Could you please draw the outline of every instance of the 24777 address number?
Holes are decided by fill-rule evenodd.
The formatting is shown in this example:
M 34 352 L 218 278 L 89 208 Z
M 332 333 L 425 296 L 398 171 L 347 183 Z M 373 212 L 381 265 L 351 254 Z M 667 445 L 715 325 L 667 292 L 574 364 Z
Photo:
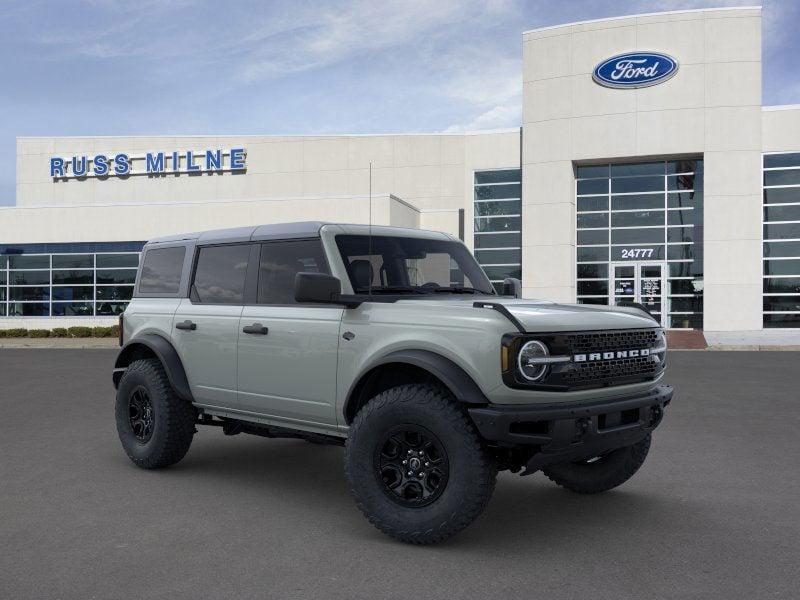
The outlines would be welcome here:
M 621 251 L 621 259 L 645 259 L 652 258 L 654 253 L 654 248 L 622 248 Z

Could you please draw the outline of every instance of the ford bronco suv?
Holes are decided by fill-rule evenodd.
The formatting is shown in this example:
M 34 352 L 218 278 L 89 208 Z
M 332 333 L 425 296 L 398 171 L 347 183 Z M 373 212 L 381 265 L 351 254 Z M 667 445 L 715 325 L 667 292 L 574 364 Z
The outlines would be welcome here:
M 571 305 L 520 299 L 519 280 L 507 279 L 498 292 L 463 243 L 447 234 L 399 228 L 307 222 L 204 232 L 156 239 L 145 245 L 132 300 L 120 321 L 121 347 L 112 377 L 116 388 L 116 424 L 123 448 L 135 465 L 151 470 L 179 462 L 187 452 L 198 426 L 218 426 L 227 436 L 242 433 L 344 445 L 345 476 L 357 506 L 378 529 L 401 541 L 424 544 L 441 541 L 465 528 L 481 513 L 492 494 L 498 469 L 529 474 L 540 471 L 559 486 L 587 495 L 618 487 L 637 471 L 648 454 L 652 434 L 672 396 L 672 388 L 661 384 L 666 358 L 665 333 L 641 308 Z

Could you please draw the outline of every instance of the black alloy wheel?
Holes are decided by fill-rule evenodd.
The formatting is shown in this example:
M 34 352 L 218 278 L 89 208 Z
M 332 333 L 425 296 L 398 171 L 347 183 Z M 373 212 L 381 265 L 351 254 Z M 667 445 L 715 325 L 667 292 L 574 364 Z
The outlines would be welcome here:
M 447 455 L 441 442 L 431 431 L 418 425 L 402 424 L 390 429 L 375 449 L 375 473 L 384 491 L 391 500 L 404 507 L 414 508 L 425 506 L 435 501 L 445 489 L 449 476 L 449 464 Z
M 147 389 L 143 386 L 138 386 L 131 392 L 128 405 L 129 421 L 132 432 L 137 441 L 141 444 L 146 444 L 152 436 L 154 427 L 154 419 L 152 403 Z

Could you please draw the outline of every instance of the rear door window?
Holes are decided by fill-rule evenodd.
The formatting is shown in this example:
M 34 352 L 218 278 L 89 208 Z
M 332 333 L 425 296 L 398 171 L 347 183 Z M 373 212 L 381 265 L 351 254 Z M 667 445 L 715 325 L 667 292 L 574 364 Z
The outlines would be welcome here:
M 320 240 L 294 240 L 262 244 L 260 259 L 258 290 L 258 304 L 295 304 L 294 290 L 296 274 L 300 272 L 325 273 L 330 274 Z
M 185 254 L 185 246 L 166 248 L 159 248 L 147 250 L 143 263 L 139 284 L 139 292 L 145 294 L 177 294 L 179 289 L 181 275 Z
M 191 294 L 193 301 L 210 304 L 243 304 L 246 273 L 250 250 L 250 244 L 228 245 L 203 247 L 199 249 Z

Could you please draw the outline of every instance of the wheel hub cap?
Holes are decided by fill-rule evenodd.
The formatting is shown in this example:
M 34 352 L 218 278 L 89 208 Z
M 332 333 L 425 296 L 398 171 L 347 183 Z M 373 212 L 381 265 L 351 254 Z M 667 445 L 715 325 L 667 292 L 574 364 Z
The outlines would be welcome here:
M 431 431 L 420 426 L 405 424 L 390 429 L 375 449 L 375 468 L 376 476 L 385 493 L 395 502 L 406 507 L 420 507 L 429 504 L 438 498 L 445 488 L 449 475 L 449 464 L 447 455 L 441 442 Z
M 143 444 L 149 441 L 152 436 L 154 423 L 154 419 L 152 403 L 147 389 L 142 386 L 138 386 L 131 394 L 129 400 L 129 423 L 134 436 L 138 442 Z

